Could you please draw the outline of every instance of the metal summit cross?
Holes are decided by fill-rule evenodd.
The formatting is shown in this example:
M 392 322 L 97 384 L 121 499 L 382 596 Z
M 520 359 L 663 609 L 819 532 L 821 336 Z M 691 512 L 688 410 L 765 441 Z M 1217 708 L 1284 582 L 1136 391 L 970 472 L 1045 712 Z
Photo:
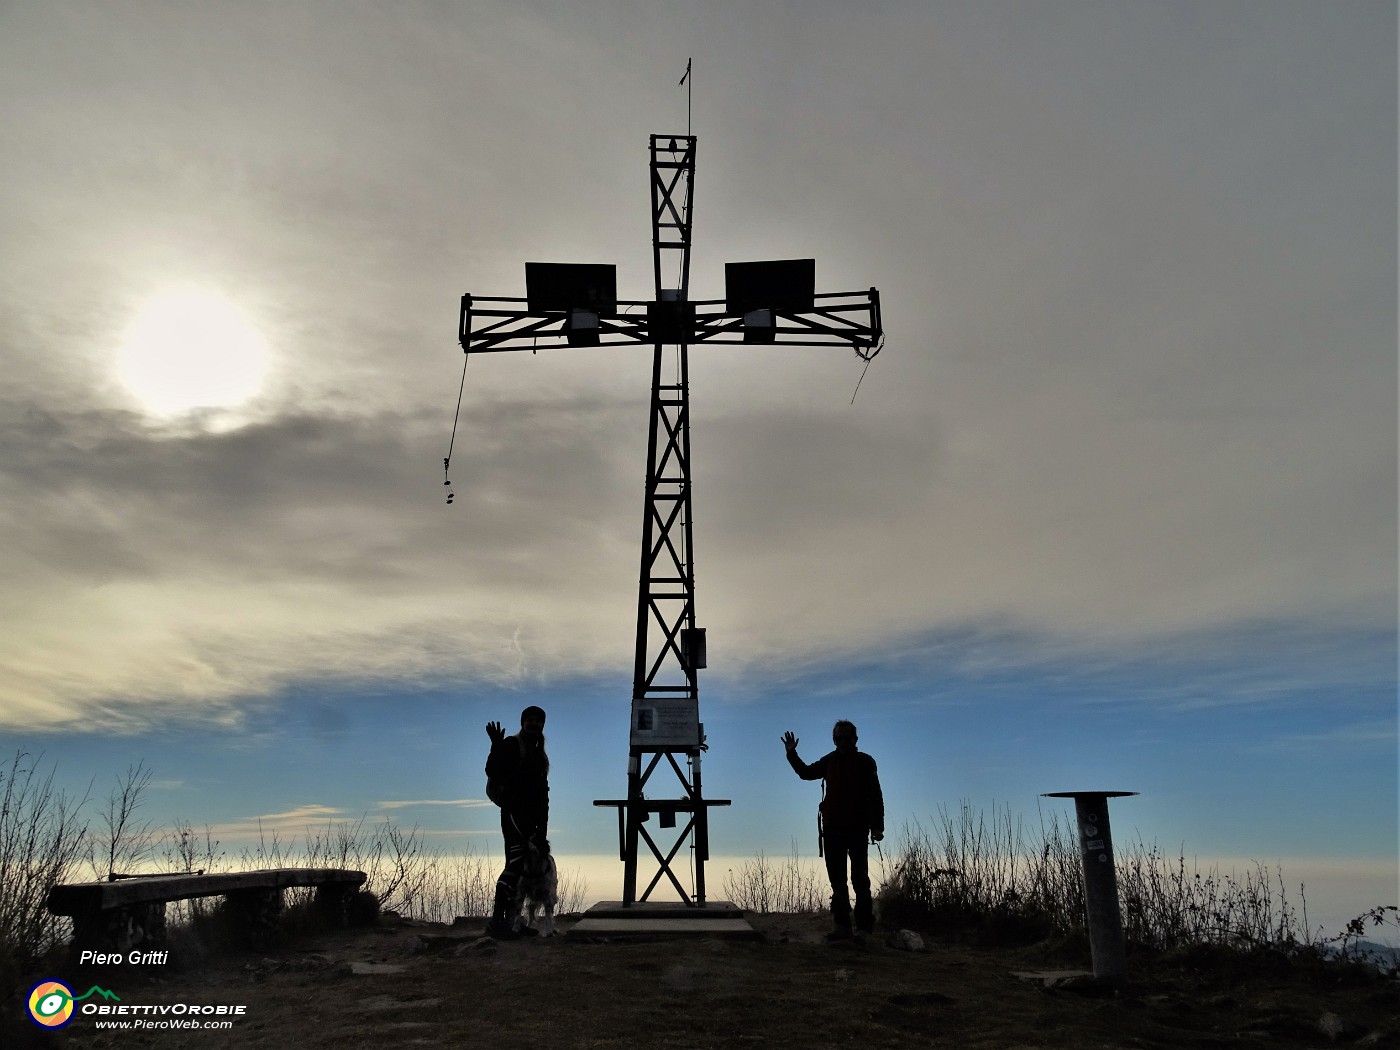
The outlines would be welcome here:
M 594 802 L 618 810 L 620 857 L 624 864 L 623 907 L 646 901 L 665 875 L 686 905 L 705 906 L 704 864 L 708 856 L 708 808 L 730 802 L 703 798 L 700 764 L 706 738 L 699 717 L 697 672 L 706 666 L 706 631 L 696 626 L 692 534 L 687 350 L 694 344 L 760 344 L 850 347 L 868 363 L 884 344 L 878 291 L 815 294 L 814 259 L 726 263 L 726 298 L 691 302 L 688 296 L 696 141 L 693 135 L 651 135 L 650 174 L 655 289 L 650 301 L 618 301 L 614 265 L 526 262 L 526 298 L 462 296 L 458 339 L 465 353 L 631 344 L 653 345 L 652 388 L 626 798 Z M 680 780 L 680 798 L 648 798 L 644 791 L 663 758 Z M 678 851 L 693 836 L 694 896 L 671 869 Z M 639 839 L 645 843 L 660 866 L 639 897 L 637 889 Z M 665 854 L 644 825 L 654 813 L 661 829 L 676 829 L 678 813 L 689 817 Z

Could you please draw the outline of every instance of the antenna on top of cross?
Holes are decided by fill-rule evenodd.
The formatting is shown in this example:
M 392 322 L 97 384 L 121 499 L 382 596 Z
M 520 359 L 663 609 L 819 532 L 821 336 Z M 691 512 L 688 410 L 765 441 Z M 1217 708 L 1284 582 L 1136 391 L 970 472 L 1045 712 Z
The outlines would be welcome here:
M 692 135 L 691 120 L 691 103 L 693 86 L 687 88 L 687 135 Z M 686 70 L 679 83 L 680 86 L 685 86 L 690 83 L 691 77 L 693 58 L 688 58 Z

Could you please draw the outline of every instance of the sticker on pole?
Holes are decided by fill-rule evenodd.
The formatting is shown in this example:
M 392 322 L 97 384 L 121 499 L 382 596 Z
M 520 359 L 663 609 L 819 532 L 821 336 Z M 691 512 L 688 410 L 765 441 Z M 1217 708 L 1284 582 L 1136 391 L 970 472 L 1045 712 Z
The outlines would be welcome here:
M 697 701 L 692 699 L 634 701 L 632 717 L 631 745 L 651 748 L 693 748 L 699 746 L 700 738 Z

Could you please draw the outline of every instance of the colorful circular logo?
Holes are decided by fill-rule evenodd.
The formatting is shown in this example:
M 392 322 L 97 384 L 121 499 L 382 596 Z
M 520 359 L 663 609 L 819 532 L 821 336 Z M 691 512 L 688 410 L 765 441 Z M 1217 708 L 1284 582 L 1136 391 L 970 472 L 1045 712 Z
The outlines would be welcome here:
M 60 982 L 52 980 L 45 980 L 35 985 L 28 996 L 28 1007 L 30 1015 L 37 1024 L 50 1029 L 57 1029 L 66 1026 L 72 1019 L 74 1012 L 74 998 L 70 989 Z

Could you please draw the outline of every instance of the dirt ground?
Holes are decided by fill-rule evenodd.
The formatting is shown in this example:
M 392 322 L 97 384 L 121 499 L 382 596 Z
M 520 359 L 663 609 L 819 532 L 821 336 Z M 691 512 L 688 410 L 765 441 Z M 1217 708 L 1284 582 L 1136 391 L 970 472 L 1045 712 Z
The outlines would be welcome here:
M 1247 964 L 1205 952 L 1131 960 L 1131 977 L 1120 989 L 1047 985 L 1015 973 L 1086 968 L 1083 946 L 985 947 L 927 937 L 924 951 L 898 950 L 879 932 L 861 945 L 824 943 L 825 922 L 816 917 L 754 916 L 758 939 L 604 939 L 564 934 L 555 938 L 502 942 L 483 941 L 480 921 L 452 927 L 387 920 L 368 930 L 299 936 L 274 954 L 226 954 L 196 963 L 173 956 L 165 966 L 111 966 L 54 974 L 71 982 L 75 996 L 98 984 L 129 1006 L 240 1005 L 245 1009 L 228 1030 L 99 1030 L 90 1014 L 53 1033 L 28 1022 L 2 1042 L 7 1046 L 85 1048 L 167 1047 L 350 1050 L 361 1047 L 800 1048 L 845 1046 L 994 1048 L 1053 1047 L 1400 1046 L 1400 985 L 1358 968 L 1323 968 L 1257 959 Z

